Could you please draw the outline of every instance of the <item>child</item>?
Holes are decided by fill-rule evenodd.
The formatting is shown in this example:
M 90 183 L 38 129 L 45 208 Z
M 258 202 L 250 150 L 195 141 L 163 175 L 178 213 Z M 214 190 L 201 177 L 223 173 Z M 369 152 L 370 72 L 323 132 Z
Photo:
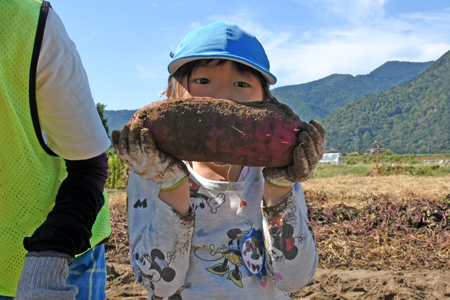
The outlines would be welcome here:
M 308 178 L 324 151 L 326 140 L 325 132 L 318 122 L 311 121 L 299 135 L 299 143 L 294 149 L 294 164 L 283 168 L 265 168 L 228 165 L 217 162 L 180 162 L 157 149 L 148 130 L 138 127 L 113 132 L 113 143 L 119 156 L 128 163 L 134 172 L 130 176 L 127 190 L 128 204 L 128 219 L 130 234 L 130 260 L 138 281 L 148 290 L 150 299 L 289 299 L 288 293 L 296 291 L 310 282 L 317 268 L 318 256 L 313 233 L 308 221 L 305 201 L 300 182 Z M 169 82 L 166 91 L 168 98 L 213 97 L 243 102 L 258 101 L 273 101 L 269 89 L 269 84 L 274 84 L 277 78 L 269 72 L 269 64 L 264 50 L 256 38 L 232 23 L 218 22 L 195 30 L 188 34 L 178 47 L 168 68 L 170 73 Z

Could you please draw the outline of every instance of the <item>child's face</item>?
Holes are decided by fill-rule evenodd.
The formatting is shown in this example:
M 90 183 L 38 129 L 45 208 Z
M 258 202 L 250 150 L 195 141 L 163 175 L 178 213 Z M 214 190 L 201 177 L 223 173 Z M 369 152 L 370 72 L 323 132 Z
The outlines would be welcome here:
M 232 63 L 228 61 L 218 66 L 216 60 L 206 65 L 197 67 L 191 74 L 189 78 L 189 86 L 187 83 L 187 76 L 181 83 L 185 91 L 180 95 L 173 95 L 178 98 L 203 97 L 210 97 L 233 100 L 240 102 L 262 101 L 264 96 L 262 86 L 260 80 L 255 75 L 248 73 L 242 74 L 234 67 Z

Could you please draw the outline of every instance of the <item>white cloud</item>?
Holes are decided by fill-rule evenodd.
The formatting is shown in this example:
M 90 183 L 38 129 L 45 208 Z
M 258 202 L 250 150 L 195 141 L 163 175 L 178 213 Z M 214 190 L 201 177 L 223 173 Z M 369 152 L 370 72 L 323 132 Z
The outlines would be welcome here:
M 275 47 L 265 46 L 271 60 L 272 70 L 279 78 L 278 86 L 303 83 L 319 79 L 334 73 L 355 75 L 366 74 L 386 62 L 394 60 L 423 62 L 437 59 L 450 49 L 450 44 L 434 38 L 427 31 L 421 32 L 412 31 L 408 35 L 398 29 L 390 31 L 377 28 L 360 28 L 347 31 L 326 30 L 319 33 L 320 37 L 315 39 L 313 43 L 302 43 L 298 40 L 292 39 L 281 44 L 275 44 Z
M 271 70 L 278 78 L 277 86 L 304 83 L 323 78 L 333 73 L 357 75 L 366 74 L 388 61 L 406 61 L 423 62 L 437 59 L 450 49 L 450 11 L 443 11 L 435 14 L 419 13 L 404 15 L 396 18 L 387 15 L 383 7 L 387 0 L 354 0 L 350 1 L 330 0 L 315 1 L 326 5 L 328 11 L 332 11 L 346 21 L 340 24 L 335 24 L 320 28 L 316 27 L 306 32 L 275 32 L 268 28 L 262 23 L 254 22 L 256 17 L 247 11 L 242 11 L 226 19 L 239 24 L 245 29 L 254 34 L 263 44 L 271 62 Z M 212 19 L 219 19 L 218 15 Z
M 390 0 L 313 0 L 315 1 L 307 0 L 292 0 L 290 1 L 296 3 L 310 11 L 316 11 L 323 15 L 327 14 L 336 17 L 340 17 L 351 23 L 356 23 L 365 22 L 383 17 L 385 13 L 383 6 Z
M 383 6 L 387 1 L 385 0 L 352 0 L 348 1 L 334 0 L 324 0 L 325 5 L 334 12 L 338 14 L 344 15 L 348 20 L 354 23 L 358 23 L 366 21 L 370 19 L 378 19 L 383 17 L 385 13 Z

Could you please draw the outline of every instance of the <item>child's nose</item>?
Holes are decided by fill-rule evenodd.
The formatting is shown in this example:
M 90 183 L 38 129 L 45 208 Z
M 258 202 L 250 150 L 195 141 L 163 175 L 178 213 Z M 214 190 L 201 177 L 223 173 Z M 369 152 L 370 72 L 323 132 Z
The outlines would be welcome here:
M 225 88 L 221 88 L 216 91 L 213 96 L 215 98 L 224 99 L 233 100 L 232 90 Z

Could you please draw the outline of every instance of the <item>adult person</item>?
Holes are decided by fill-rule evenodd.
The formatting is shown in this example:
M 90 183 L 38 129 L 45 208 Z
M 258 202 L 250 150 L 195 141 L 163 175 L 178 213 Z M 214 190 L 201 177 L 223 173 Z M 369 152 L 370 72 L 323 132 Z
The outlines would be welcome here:
M 60 19 L 48 2 L 40 0 L 0 0 L 0 124 L 2 129 L 0 138 L 0 299 L 94 299 L 105 299 L 106 278 L 104 248 L 101 242 L 110 235 L 109 212 L 108 204 L 103 193 L 108 171 L 106 151 L 110 143 L 97 112 L 91 93 L 87 77 L 74 43 L 70 40 Z

